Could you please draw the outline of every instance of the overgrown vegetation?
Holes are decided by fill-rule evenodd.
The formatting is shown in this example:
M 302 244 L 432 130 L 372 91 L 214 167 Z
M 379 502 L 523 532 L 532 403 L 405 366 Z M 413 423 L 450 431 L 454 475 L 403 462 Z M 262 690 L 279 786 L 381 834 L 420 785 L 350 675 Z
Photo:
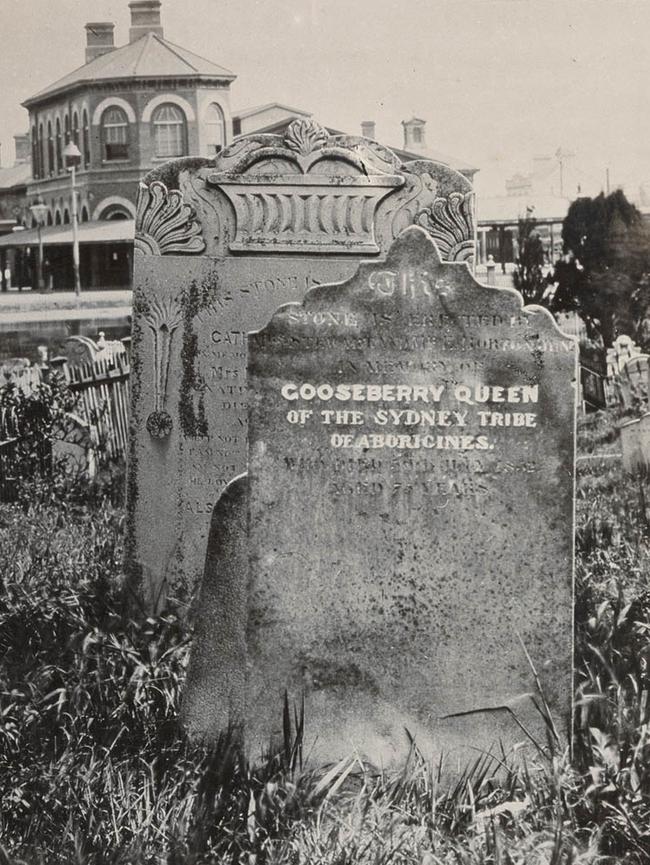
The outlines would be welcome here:
M 571 204 L 563 224 L 562 233 L 564 255 L 556 264 L 553 277 L 554 289 L 548 304 L 552 311 L 576 311 L 584 321 L 591 339 L 602 339 L 605 346 L 610 347 L 618 334 L 628 334 L 646 348 L 650 343 L 647 323 L 650 300 L 650 235 L 641 214 L 620 189 L 606 196 L 602 193 L 595 198 L 581 197 Z
M 574 755 L 555 753 L 495 776 L 496 766 L 480 758 L 451 790 L 438 785 L 437 767 L 428 765 L 415 750 L 401 773 L 376 775 L 353 756 L 317 773 L 301 766 L 301 711 L 286 706 L 283 745 L 255 766 L 245 763 L 227 733 L 213 750 L 186 743 L 176 723 L 188 648 L 188 632 L 173 601 L 162 616 L 137 623 L 128 619 L 122 609 L 122 513 L 119 472 L 101 481 L 85 500 L 62 485 L 41 479 L 43 494 L 0 507 L 0 813 L 1 863 L 110 865 L 248 863 L 470 865 L 647 863 L 650 859 L 650 748 L 647 719 L 650 671 L 650 592 L 646 584 L 650 552 L 648 518 L 638 485 L 623 477 L 613 419 L 600 414 L 584 420 L 580 428 L 576 603 L 577 631 L 576 659 L 577 703 Z

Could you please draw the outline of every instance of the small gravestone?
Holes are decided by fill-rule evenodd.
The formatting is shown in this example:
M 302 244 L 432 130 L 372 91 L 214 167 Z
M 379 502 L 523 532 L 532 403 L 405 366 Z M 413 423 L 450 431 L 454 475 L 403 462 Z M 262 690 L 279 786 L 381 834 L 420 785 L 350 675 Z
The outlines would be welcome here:
M 212 161 L 191 158 L 168 164 L 151 173 L 141 187 L 136 224 L 132 360 L 132 403 L 128 493 L 127 564 L 131 585 L 149 609 L 161 605 L 170 589 L 191 590 L 202 574 L 211 516 L 216 500 L 231 479 L 246 469 L 246 332 L 262 327 L 281 303 L 300 301 L 311 286 L 349 278 L 361 259 L 383 259 L 393 238 L 406 226 L 417 222 L 435 238 L 446 261 L 469 261 L 473 253 L 472 190 L 467 178 L 441 164 L 423 160 L 402 163 L 391 151 L 367 139 L 341 135 L 333 136 L 312 121 L 296 121 L 283 136 L 266 134 L 241 137 Z
M 649 372 L 648 355 L 640 354 L 631 357 L 624 362 L 619 374 L 624 408 L 637 408 L 648 407 L 648 380 Z
M 650 413 L 646 412 L 641 417 L 622 423 L 619 429 L 621 441 L 622 461 L 624 470 L 633 475 L 646 475 L 650 470 Z
M 519 293 L 478 285 L 463 264 L 442 264 L 432 240 L 418 227 L 403 231 L 383 264 L 363 263 L 351 281 L 310 290 L 303 303 L 283 306 L 264 329 L 248 337 L 250 377 L 248 523 L 241 513 L 247 479 L 238 479 L 221 504 L 220 526 L 231 525 L 226 544 L 216 526 L 211 538 L 184 709 L 185 722 L 193 736 L 213 737 L 230 722 L 245 722 L 251 747 L 261 746 L 280 725 L 284 695 L 297 704 L 304 697 L 308 738 L 304 746 L 317 760 L 335 760 L 355 751 L 380 764 L 404 757 L 412 736 L 427 755 L 444 753 L 464 761 L 492 748 L 510 753 L 521 743 L 546 742 L 544 714 L 547 706 L 561 740 L 569 726 L 572 691 L 573 521 L 576 342 L 559 331 L 550 314 L 538 307 L 523 308 Z

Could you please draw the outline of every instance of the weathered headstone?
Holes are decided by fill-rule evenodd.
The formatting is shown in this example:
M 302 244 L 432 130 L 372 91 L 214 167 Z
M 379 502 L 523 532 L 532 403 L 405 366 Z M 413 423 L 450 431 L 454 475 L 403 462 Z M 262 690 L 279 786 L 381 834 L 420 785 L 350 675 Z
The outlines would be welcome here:
M 623 405 L 625 409 L 648 407 L 648 395 L 649 357 L 645 354 L 639 354 L 631 357 L 623 363 L 619 375 Z
M 639 418 L 635 418 L 620 425 L 620 431 L 623 469 L 633 475 L 647 474 L 650 469 L 650 413 L 646 412 Z
M 419 159 L 403 164 L 391 151 L 367 139 L 331 135 L 311 121 L 298 121 L 284 135 L 258 135 L 240 138 L 213 161 L 191 159 L 170 163 L 150 175 L 141 189 L 137 215 L 132 358 L 132 405 L 127 562 L 132 583 L 150 608 L 161 602 L 171 585 L 191 588 L 202 574 L 211 511 L 225 485 L 246 467 L 246 414 L 245 373 L 247 332 L 262 327 L 281 303 L 298 300 L 314 285 L 348 278 L 362 258 L 383 258 L 393 238 L 406 226 L 417 222 L 435 237 L 445 260 L 468 261 L 474 251 L 470 181 L 446 166 Z
M 560 332 L 550 313 L 538 307 L 523 308 L 518 292 L 479 285 L 463 264 L 442 264 L 432 240 L 417 227 L 402 232 L 384 263 L 363 263 L 349 282 L 312 289 L 302 303 L 283 306 L 264 329 L 249 336 L 249 508 L 247 542 L 241 543 L 245 478 L 230 486 L 211 539 L 184 710 L 185 721 L 192 734 L 211 737 L 232 721 L 246 722 L 251 746 L 262 745 L 279 725 L 285 691 L 295 703 L 305 698 L 309 750 L 319 760 L 335 760 L 355 750 L 382 764 L 405 755 L 411 734 L 426 754 L 446 753 L 463 760 L 501 743 L 507 752 L 530 736 L 545 744 L 545 702 L 561 738 L 568 728 L 572 691 L 572 611 L 574 457 L 577 343 Z M 225 550 L 221 533 L 224 523 L 231 525 Z
M 64 348 L 65 355 L 70 366 L 80 366 L 101 361 L 111 362 L 116 355 L 126 355 L 126 349 L 121 340 L 106 340 L 104 332 L 100 331 L 96 342 L 88 336 L 72 336 L 65 341 Z

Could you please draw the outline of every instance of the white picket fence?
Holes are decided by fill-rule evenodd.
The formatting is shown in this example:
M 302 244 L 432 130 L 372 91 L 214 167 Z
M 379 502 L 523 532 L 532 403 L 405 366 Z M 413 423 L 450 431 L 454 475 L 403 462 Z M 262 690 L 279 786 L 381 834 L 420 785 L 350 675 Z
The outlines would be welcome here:
M 71 390 L 80 396 L 80 414 L 88 426 L 94 445 L 114 459 L 126 455 L 128 444 L 129 389 L 130 369 L 129 360 L 125 352 L 109 358 L 100 359 L 72 366 L 67 363 L 62 364 L 62 371 Z
M 64 455 L 82 465 L 92 477 L 98 464 L 103 458 L 118 459 L 126 456 L 128 444 L 130 369 L 128 354 L 122 348 L 121 352 L 101 352 L 85 362 L 74 356 L 55 358 L 46 366 L 26 366 L 15 363 L 0 368 L 0 387 L 12 382 L 25 393 L 32 392 L 55 371 L 63 375 L 71 391 L 79 396 L 77 412 L 66 415 L 58 435 L 51 443 L 52 455 Z M 5 407 L 0 409 L 0 502 L 13 499 L 16 491 L 16 460 L 22 433 L 15 411 Z

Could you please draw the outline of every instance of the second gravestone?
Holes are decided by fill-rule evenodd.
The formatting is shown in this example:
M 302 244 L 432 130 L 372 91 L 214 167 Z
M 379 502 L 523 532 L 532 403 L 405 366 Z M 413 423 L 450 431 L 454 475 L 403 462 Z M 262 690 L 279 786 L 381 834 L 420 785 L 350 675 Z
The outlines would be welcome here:
M 185 159 L 158 168 L 141 187 L 136 224 L 132 361 L 131 444 L 129 458 L 127 545 L 126 559 L 131 588 L 149 610 L 163 605 L 169 591 L 191 592 L 202 573 L 211 514 L 216 500 L 229 481 L 246 468 L 246 334 L 263 326 L 280 304 L 301 299 L 311 286 L 352 276 L 360 259 L 384 257 L 393 238 L 407 225 L 418 222 L 434 236 L 446 260 L 468 261 L 473 253 L 472 191 L 468 179 L 444 165 L 418 159 L 405 163 L 376 142 L 351 136 L 331 135 L 312 121 L 296 121 L 283 136 L 266 134 L 241 137 L 219 155 L 216 161 Z
M 320 760 L 335 760 L 356 749 L 380 764 L 404 755 L 411 735 L 426 754 L 448 753 L 464 759 L 501 743 L 507 751 L 519 742 L 546 741 L 545 715 L 551 714 L 561 740 L 568 728 L 572 690 L 572 586 L 576 344 L 559 331 L 549 312 L 537 307 L 524 309 L 518 292 L 479 286 L 464 265 L 443 264 L 431 239 L 420 228 L 409 228 L 394 243 L 384 264 L 363 263 L 350 282 L 312 289 L 303 303 L 283 306 L 262 331 L 249 336 L 249 478 L 237 480 L 220 503 L 212 532 L 185 704 L 185 719 L 191 733 L 211 737 L 232 721 L 244 722 L 252 745 L 264 743 L 280 723 L 284 693 L 306 705 L 307 749 Z

